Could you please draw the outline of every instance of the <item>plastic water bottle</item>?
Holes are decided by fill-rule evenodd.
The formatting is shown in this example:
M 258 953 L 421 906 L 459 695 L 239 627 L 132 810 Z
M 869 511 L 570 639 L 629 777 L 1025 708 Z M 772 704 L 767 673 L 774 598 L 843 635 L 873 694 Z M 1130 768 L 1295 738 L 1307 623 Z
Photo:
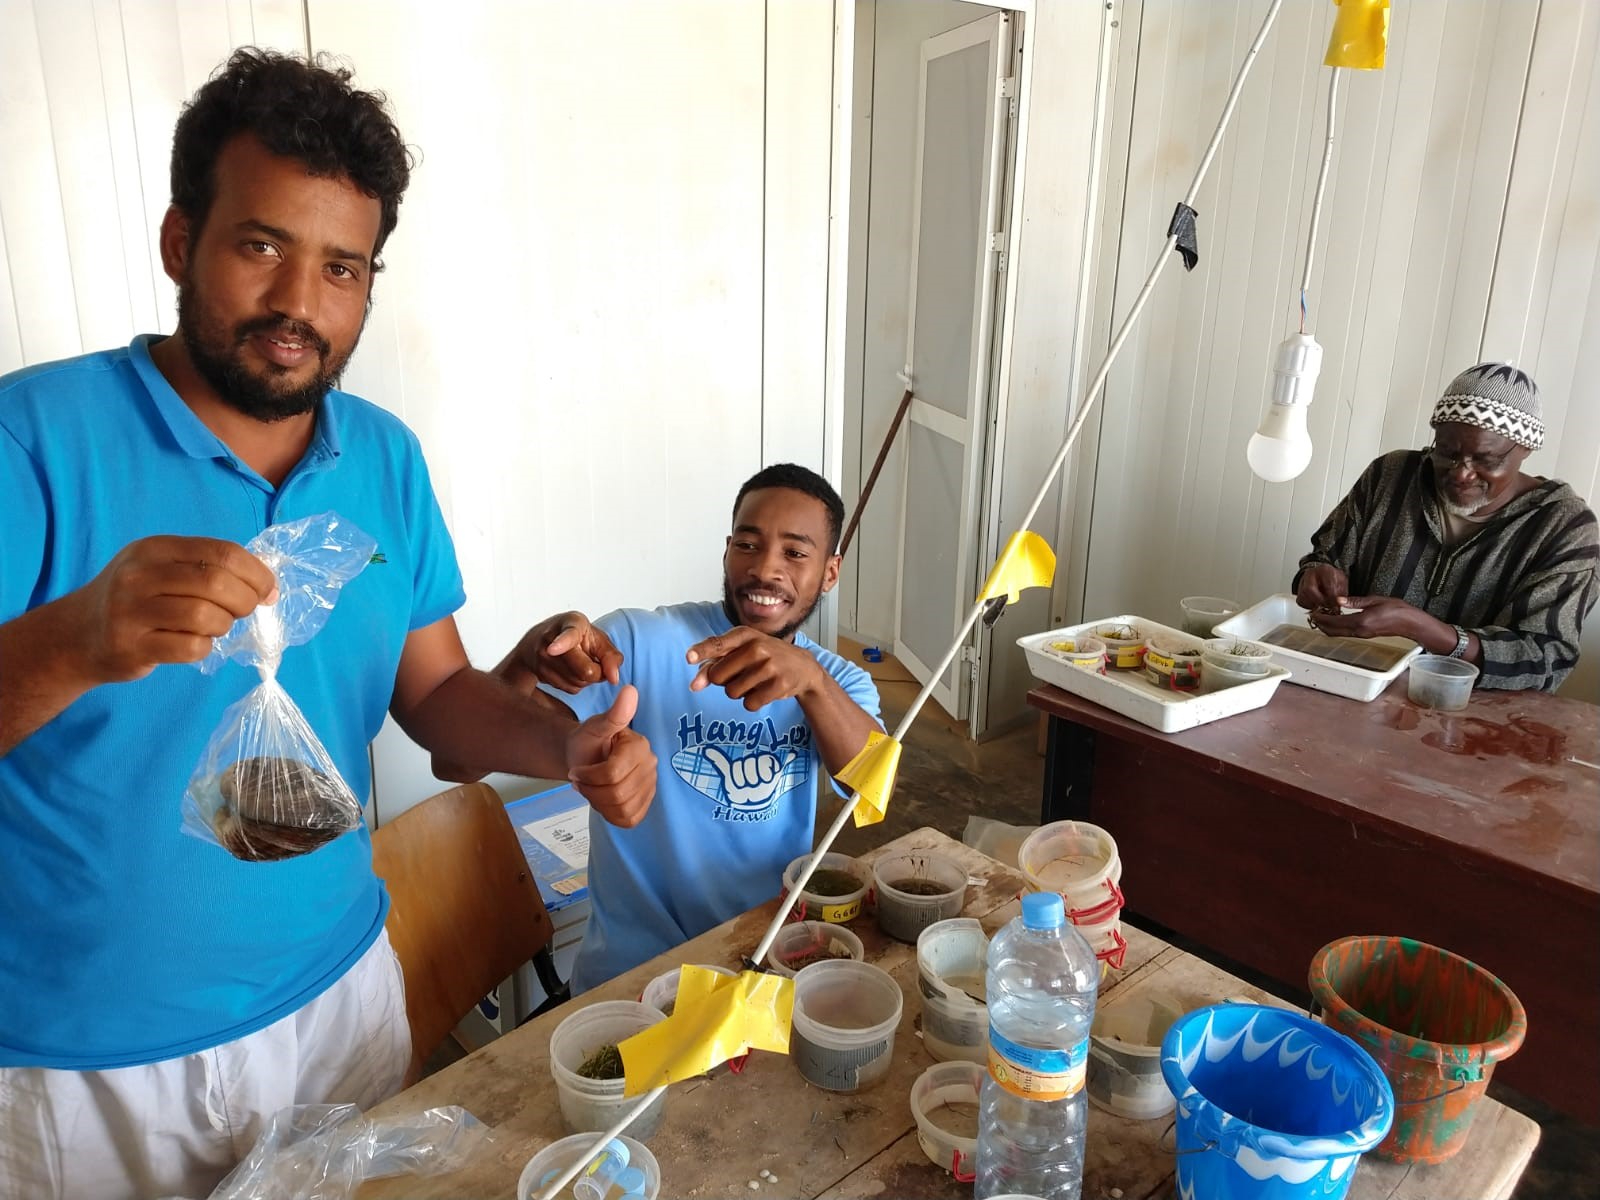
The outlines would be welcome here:
M 987 1004 L 990 1021 L 989 1071 L 981 1090 L 975 1193 L 978 1200 L 1009 1194 L 1021 1194 L 1051 1200 L 1078 1200 L 1082 1181 L 1087 1104 L 1084 1086 L 1089 1039 L 1099 978 L 1099 963 L 1085 939 L 1066 919 L 1061 896 L 1052 892 L 1024 895 L 1021 916 L 1011 921 L 990 943 L 987 958 Z

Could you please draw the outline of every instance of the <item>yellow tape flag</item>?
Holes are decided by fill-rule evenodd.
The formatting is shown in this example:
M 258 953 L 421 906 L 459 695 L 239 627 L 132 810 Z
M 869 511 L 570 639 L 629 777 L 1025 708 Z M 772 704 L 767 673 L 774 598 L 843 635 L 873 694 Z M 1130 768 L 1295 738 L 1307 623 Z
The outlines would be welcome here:
M 1005 595 L 1011 604 L 1019 599 L 1021 590 L 1031 587 L 1049 587 L 1052 581 L 1056 562 L 1052 549 L 1037 533 L 1022 531 L 1012 535 L 995 564 L 979 596 L 979 601 Z
M 1380 69 L 1384 67 L 1390 12 L 1390 0 L 1334 0 L 1338 8 L 1325 60 L 1327 66 L 1360 69 Z
M 755 1049 L 787 1053 L 793 1004 L 793 979 L 749 971 L 733 977 L 691 965 L 683 965 L 672 1015 L 654 1026 L 619 1043 L 625 1074 L 624 1095 L 637 1096 L 660 1086 L 701 1075 L 723 1062 Z
M 853 817 L 857 828 L 883 821 L 893 790 L 902 748 L 898 741 L 881 732 L 872 731 L 865 747 L 838 773 L 837 779 L 853 789 L 859 795 Z

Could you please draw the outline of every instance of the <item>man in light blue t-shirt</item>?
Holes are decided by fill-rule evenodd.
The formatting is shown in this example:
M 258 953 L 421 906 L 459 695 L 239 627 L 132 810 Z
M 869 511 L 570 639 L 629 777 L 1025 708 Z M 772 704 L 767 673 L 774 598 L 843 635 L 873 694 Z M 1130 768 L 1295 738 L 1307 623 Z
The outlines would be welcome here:
M 641 699 L 631 727 L 649 740 L 658 761 L 655 800 L 628 828 L 591 813 L 589 879 L 594 906 L 573 973 L 573 991 L 584 991 L 778 894 L 784 867 L 813 846 L 818 782 L 845 767 L 879 726 L 877 691 L 866 672 L 813 642 L 799 628 L 838 578 L 843 503 L 825 479 L 802 467 L 784 463 L 759 472 L 739 490 L 726 547 L 722 601 L 613 612 L 591 624 L 581 613 L 562 613 L 533 627 L 497 671 L 524 692 L 538 684 L 567 693 L 576 716 L 606 711 L 620 686 L 635 685 Z

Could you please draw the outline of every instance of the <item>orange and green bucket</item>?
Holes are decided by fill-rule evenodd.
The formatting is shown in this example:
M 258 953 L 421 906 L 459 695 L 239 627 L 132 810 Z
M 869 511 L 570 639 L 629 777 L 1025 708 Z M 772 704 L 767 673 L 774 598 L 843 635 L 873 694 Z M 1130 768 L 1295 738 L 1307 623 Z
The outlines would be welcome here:
M 1393 1128 L 1373 1154 L 1400 1162 L 1437 1163 L 1450 1158 L 1464 1146 L 1480 1096 L 1484 1095 L 1495 1064 L 1517 1051 L 1526 1035 L 1526 1015 L 1516 996 L 1500 979 L 1469 960 L 1430 944 L 1394 936 L 1355 936 L 1333 941 L 1313 956 L 1308 984 L 1324 1023 L 1357 1041 L 1378 1062 L 1394 1091 L 1396 1106 Z

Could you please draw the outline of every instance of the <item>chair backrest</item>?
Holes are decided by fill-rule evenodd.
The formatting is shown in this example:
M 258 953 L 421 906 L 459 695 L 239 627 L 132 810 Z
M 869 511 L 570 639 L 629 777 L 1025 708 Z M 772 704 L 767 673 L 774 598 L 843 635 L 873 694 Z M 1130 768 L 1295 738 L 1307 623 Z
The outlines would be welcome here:
M 427 799 L 373 832 L 374 871 L 385 880 L 392 900 L 386 927 L 403 971 L 414 1052 L 407 1082 L 418 1077 L 422 1065 L 473 1006 L 553 938 L 553 926 L 502 800 L 488 784 L 476 783 L 456 787 Z

